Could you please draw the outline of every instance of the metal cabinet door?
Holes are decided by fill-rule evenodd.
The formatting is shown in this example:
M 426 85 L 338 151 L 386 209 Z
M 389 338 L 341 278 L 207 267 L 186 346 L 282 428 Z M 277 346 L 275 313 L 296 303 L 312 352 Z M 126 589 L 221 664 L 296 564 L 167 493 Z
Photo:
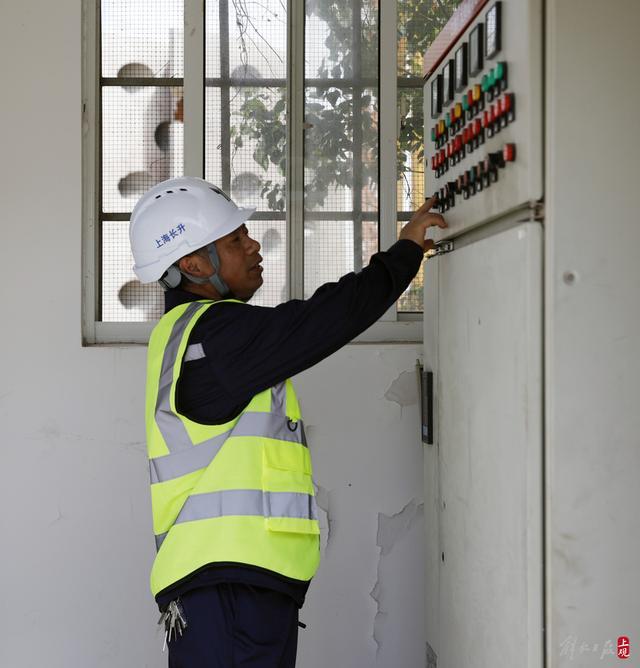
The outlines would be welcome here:
M 481 666 L 532 668 L 542 667 L 542 341 L 542 231 L 539 223 L 524 223 L 509 227 L 506 220 L 488 237 L 486 228 L 450 253 L 428 260 L 425 275 L 425 367 L 435 370 L 436 406 L 436 443 L 425 448 L 425 488 L 428 555 L 427 570 L 427 665 L 442 668 L 477 668 Z

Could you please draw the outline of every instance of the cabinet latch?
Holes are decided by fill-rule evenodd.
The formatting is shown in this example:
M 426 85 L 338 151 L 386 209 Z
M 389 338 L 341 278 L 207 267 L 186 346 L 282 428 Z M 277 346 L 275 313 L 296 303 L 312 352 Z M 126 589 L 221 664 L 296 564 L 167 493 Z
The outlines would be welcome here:
M 451 239 L 450 241 L 444 241 L 436 244 L 435 248 L 427 251 L 427 257 L 431 257 L 443 255 L 452 252 L 454 249 L 454 243 Z

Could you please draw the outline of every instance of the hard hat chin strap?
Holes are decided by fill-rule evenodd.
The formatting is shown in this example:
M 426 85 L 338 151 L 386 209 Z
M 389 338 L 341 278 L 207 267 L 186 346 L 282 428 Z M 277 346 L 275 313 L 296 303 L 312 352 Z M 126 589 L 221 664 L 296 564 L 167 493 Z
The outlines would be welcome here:
M 197 284 L 205 284 L 209 282 L 214 286 L 222 298 L 227 297 L 230 293 L 230 289 L 220 275 L 220 268 L 221 264 L 214 241 L 206 247 L 209 255 L 210 260 L 215 270 L 214 274 L 208 278 L 203 278 L 197 277 L 180 270 L 180 273 L 190 281 Z
M 211 242 L 207 248 L 209 253 L 209 257 L 216 272 L 208 279 L 216 289 L 222 298 L 228 297 L 230 290 L 225 281 L 222 279 L 220 271 L 221 267 L 221 263 L 216 249 L 215 242 Z

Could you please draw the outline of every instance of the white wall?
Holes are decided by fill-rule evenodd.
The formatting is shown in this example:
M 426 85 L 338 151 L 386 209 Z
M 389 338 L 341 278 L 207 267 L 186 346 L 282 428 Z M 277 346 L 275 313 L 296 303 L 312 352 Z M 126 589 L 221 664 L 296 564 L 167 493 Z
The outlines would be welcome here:
M 143 421 L 144 346 L 81 348 L 81 14 L 79 1 L 7 3 L 0 4 L 0 58 L 2 78 L 0 189 L 3 324 L 0 384 L 0 529 L 2 534 L 0 629 L 0 665 L 9 667 L 124 668 L 166 665 L 155 624 L 158 616 L 148 589 L 148 574 L 153 555 Z M 328 509 L 331 531 L 322 566 L 301 616 L 309 628 L 301 633 L 300 664 L 307 668 L 331 666 L 413 668 L 424 663 L 422 460 L 414 364 L 422 346 L 406 345 L 352 345 L 301 376 L 297 384 L 305 412 L 322 505 Z

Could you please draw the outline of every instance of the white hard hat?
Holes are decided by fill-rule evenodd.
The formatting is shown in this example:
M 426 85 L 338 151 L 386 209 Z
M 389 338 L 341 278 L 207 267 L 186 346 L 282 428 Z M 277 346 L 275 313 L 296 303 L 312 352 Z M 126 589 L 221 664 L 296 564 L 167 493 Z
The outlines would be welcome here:
M 238 228 L 251 216 L 255 209 L 238 208 L 222 190 L 205 180 L 195 177 L 181 177 L 167 180 L 156 185 L 144 194 L 137 203 L 131 215 L 129 232 L 131 248 L 135 263 L 133 270 L 143 284 L 159 280 L 172 265 L 184 256 L 208 245 Z

